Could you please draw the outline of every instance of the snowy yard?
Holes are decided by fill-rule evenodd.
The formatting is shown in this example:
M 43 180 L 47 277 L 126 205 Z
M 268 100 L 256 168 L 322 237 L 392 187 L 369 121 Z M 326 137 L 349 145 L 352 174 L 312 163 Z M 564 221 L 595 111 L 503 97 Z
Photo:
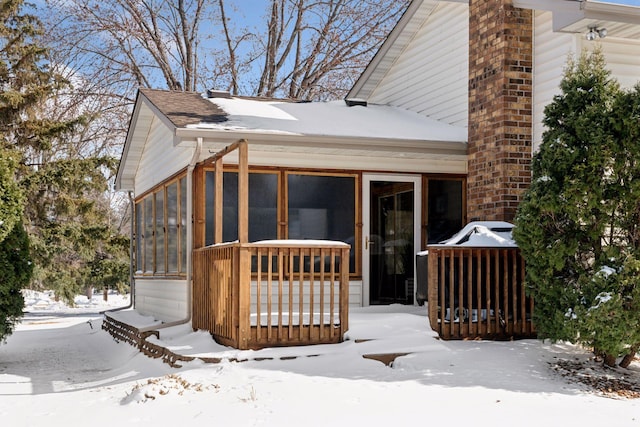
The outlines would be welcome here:
M 98 296 L 92 302 L 78 296 L 76 309 L 51 302 L 45 295 L 28 300 L 28 312 L 14 334 L 0 348 L 0 417 L 3 426 L 166 426 L 235 425 L 239 426 L 412 425 L 537 425 L 640 426 L 640 399 L 628 399 L 619 395 L 607 396 L 573 380 L 578 377 L 566 373 L 580 363 L 591 367 L 590 354 L 568 345 L 552 345 L 533 340 L 506 342 L 438 340 L 429 327 L 425 308 L 396 306 L 363 308 L 350 311 L 349 339 L 341 344 L 242 352 L 216 345 L 207 333 L 193 333 L 187 325 L 162 330 L 159 342 L 180 354 L 232 358 L 247 361 L 205 364 L 196 360 L 176 370 L 158 360 L 149 359 L 127 344 L 116 342 L 100 328 L 101 318 L 98 312 L 107 308 Z M 630 370 L 610 370 L 603 379 L 615 379 L 639 388 L 640 366 L 636 360 Z M 406 353 L 390 366 L 361 356 L 382 353 Z M 122 299 L 111 295 L 109 305 L 127 305 Z

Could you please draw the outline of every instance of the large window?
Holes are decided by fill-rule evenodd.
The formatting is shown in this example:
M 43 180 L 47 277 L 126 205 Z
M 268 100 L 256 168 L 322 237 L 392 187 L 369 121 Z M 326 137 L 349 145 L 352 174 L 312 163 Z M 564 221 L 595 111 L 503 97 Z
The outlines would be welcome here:
M 350 272 L 356 273 L 355 253 L 356 215 L 356 202 L 357 182 L 355 174 L 325 175 L 306 173 L 295 173 L 288 171 L 252 171 L 249 175 L 249 242 L 271 239 L 309 239 L 342 241 L 352 245 L 350 264 Z M 238 173 L 225 171 L 223 175 L 223 241 L 227 242 L 237 240 L 238 218 Z M 215 194 L 215 171 L 206 171 L 205 198 L 206 208 L 205 241 L 207 245 L 214 243 L 215 218 L 214 206 Z M 287 219 L 279 224 L 279 218 Z
M 353 241 L 355 234 L 355 178 L 348 176 L 328 176 L 289 174 L 287 178 L 288 190 L 288 238 L 293 239 L 313 239 L 334 240 L 347 242 Z
M 182 177 L 161 186 L 153 192 L 138 200 L 135 206 L 136 248 L 136 265 L 138 274 L 174 275 L 186 273 L 186 223 L 187 219 L 186 210 L 187 201 L 186 186 L 186 179 Z
M 278 175 L 273 173 L 249 173 L 249 228 L 248 232 L 250 241 L 257 241 L 277 238 L 277 212 L 278 190 Z M 238 239 L 238 174 L 234 172 L 224 172 L 223 177 L 223 242 L 234 241 Z M 206 179 L 206 223 L 205 232 L 207 245 L 214 244 L 215 216 L 214 210 L 215 190 L 215 172 L 206 172 Z
M 351 244 L 350 272 L 355 272 L 355 255 L 356 191 L 355 176 L 331 176 L 292 174 L 287 174 L 288 203 L 288 239 L 311 239 L 341 241 Z

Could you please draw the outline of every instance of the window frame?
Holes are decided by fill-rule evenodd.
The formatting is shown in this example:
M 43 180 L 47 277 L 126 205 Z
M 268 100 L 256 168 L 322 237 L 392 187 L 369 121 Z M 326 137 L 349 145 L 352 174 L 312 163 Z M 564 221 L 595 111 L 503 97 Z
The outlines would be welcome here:
M 136 198 L 134 202 L 134 216 L 136 220 L 134 226 L 134 234 L 136 241 L 134 247 L 134 253 L 136 269 L 134 277 L 186 278 L 186 261 L 186 242 L 187 236 L 186 231 L 188 218 L 186 216 L 188 197 L 183 197 L 183 191 L 187 191 L 186 184 L 186 170 L 168 179 Z M 176 184 L 176 214 L 175 238 L 177 242 L 177 271 L 170 271 L 168 263 L 169 259 L 169 242 L 168 187 Z M 162 227 L 157 227 L 158 213 L 156 200 L 158 193 L 162 193 Z M 147 209 L 150 205 L 151 209 L 150 226 L 153 231 L 149 237 L 145 232 L 147 225 Z M 164 234 L 162 241 L 163 248 L 159 251 L 157 233 L 160 228 Z M 164 269 L 158 270 L 158 254 L 162 256 Z M 138 223 L 138 214 L 142 220 Z M 151 249 L 146 247 L 151 244 Z

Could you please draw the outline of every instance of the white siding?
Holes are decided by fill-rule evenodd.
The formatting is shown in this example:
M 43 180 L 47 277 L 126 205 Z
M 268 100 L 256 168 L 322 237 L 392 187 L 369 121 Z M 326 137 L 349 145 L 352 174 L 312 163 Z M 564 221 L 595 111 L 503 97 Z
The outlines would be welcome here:
M 468 5 L 463 3 L 441 3 L 429 17 L 370 97 L 369 102 L 376 104 L 386 104 L 401 107 L 454 125 L 467 126 L 468 105 L 467 100 L 468 77 Z
M 640 81 L 640 41 L 635 40 L 607 37 L 600 42 L 605 58 L 607 67 L 611 70 L 612 76 L 616 78 L 623 88 L 631 88 Z M 592 49 L 598 44 L 594 43 L 589 43 L 585 41 L 583 44 L 590 49 Z
M 553 32 L 552 27 L 552 12 L 537 12 L 535 16 L 534 53 L 534 90 L 533 131 L 534 151 L 538 148 L 542 140 L 544 107 L 552 101 L 554 95 L 559 94 L 559 84 L 562 78 L 565 66 L 569 56 L 578 54 L 584 49 L 592 50 L 598 45 L 602 46 L 607 66 L 612 72 L 612 76 L 618 80 L 623 87 L 631 88 L 640 78 L 640 41 L 608 37 L 597 42 L 587 42 L 583 34 L 573 34 Z
M 552 29 L 552 12 L 536 12 L 534 19 L 534 56 L 533 79 L 534 83 L 533 100 L 533 149 L 536 151 L 542 139 L 543 126 L 542 121 L 545 107 L 559 91 L 559 84 L 562 78 L 564 67 L 569 56 L 579 50 L 578 42 L 575 35 L 564 33 L 554 33 Z
M 135 281 L 135 309 L 141 314 L 147 316 L 152 316 L 165 322 L 169 322 L 183 319 L 187 317 L 188 313 L 188 304 L 191 303 L 187 301 L 188 291 L 186 280 L 139 279 Z
M 256 150 L 252 150 L 250 145 L 249 150 L 249 161 L 252 166 L 267 166 L 334 169 L 358 170 L 406 173 L 444 173 L 463 174 L 467 172 L 467 160 L 466 155 L 444 157 L 416 155 L 412 158 L 396 158 L 377 156 L 366 156 L 361 154 L 345 155 L 331 155 L 314 153 L 280 152 L 276 153 Z M 234 164 L 235 160 L 232 156 L 227 163 Z
M 139 195 L 152 188 L 175 173 L 187 166 L 191 159 L 193 150 L 188 148 L 174 147 L 173 142 L 173 135 L 167 127 L 156 117 L 154 117 L 152 123 L 143 151 L 136 175 L 135 182 L 135 194 Z

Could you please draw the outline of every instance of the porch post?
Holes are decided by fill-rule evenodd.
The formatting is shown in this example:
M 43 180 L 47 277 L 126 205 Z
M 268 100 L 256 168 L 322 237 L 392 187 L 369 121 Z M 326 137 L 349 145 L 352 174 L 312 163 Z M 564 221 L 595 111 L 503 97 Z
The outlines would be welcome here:
M 246 140 L 241 140 L 238 145 L 239 155 L 238 191 L 238 238 L 240 243 L 243 244 L 248 242 L 248 212 L 249 208 L 248 195 L 248 149 Z
M 249 209 L 248 194 L 248 182 L 249 178 L 248 167 L 248 149 L 246 140 L 241 140 L 238 145 L 239 155 L 238 194 L 238 238 L 240 246 L 238 275 L 239 281 L 239 289 L 238 293 L 239 303 L 239 332 L 238 340 L 240 349 L 248 349 L 251 334 L 250 313 L 251 268 L 251 257 L 250 250 L 246 245 L 248 242 L 248 213 Z
M 215 244 L 222 243 L 223 239 L 223 160 L 221 155 L 215 159 L 215 190 L 214 211 L 215 219 L 214 242 Z

